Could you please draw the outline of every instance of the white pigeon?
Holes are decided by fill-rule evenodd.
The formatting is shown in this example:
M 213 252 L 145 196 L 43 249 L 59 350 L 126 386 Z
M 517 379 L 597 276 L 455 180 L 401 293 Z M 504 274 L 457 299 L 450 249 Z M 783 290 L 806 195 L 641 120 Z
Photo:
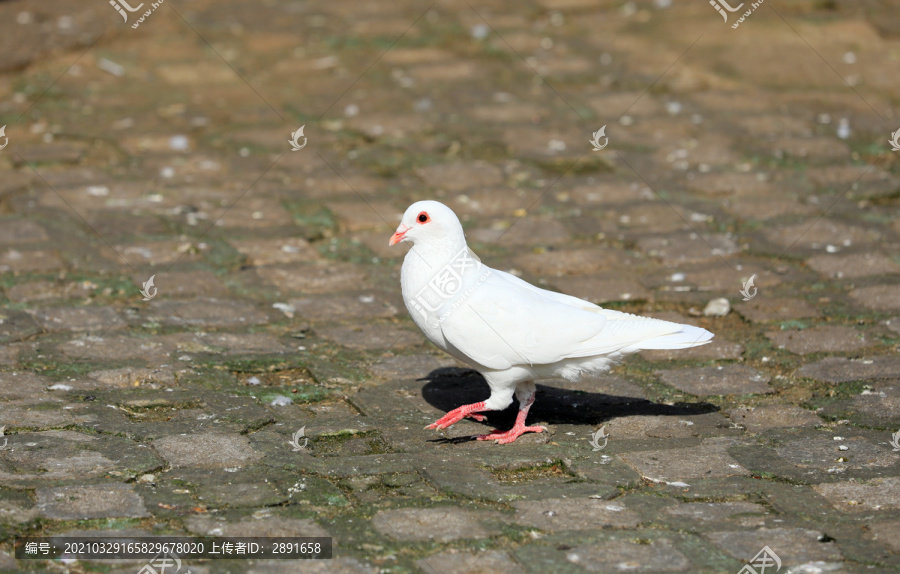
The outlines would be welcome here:
M 546 431 L 544 426 L 525 426 L 525 420 L 535 397 L 535 379 L 560 377 L 577 382 L 583 375 L 606 371 L 625 355 L 646 349 L 681 349 L 708 343 L 714 335 L 705 329 L 606 309 L 578 298 L 538 288 L 512 275 L 484 265 L 468 247 L 460 221 L 451 209 L 437 201 L 420 201 L 409 206 L 389 243 L 411 242 L 413 246 L 406 255 L 401 270 L 402 295 L 413 320 L 431 342 L 454 357 L 470 365 L 483 376 L 490 388 L 490 397 L 485 401 L 457 407 L 426 428 L 443 430 L 465 417 L 484 420 L 484 416 L 475 413 L 507 409 L 515 397 L 520 401 L 515 426 L 507 432 L 495 431 L 476 438 L 504 443 L 514 442 L 522 433 Z

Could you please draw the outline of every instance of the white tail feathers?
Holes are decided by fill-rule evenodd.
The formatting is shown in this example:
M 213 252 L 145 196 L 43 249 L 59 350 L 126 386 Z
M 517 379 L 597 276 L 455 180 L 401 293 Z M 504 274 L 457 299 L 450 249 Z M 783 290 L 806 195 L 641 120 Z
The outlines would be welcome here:
M 702 328 L 682 324 L 680 331 L 665 335 L 655 337 L 640 342 L 621 350 L 625 353 L 643 350 L 676 349 L 687 348 L 702 345 L 710 342 L 714 336 L 714 334 Z

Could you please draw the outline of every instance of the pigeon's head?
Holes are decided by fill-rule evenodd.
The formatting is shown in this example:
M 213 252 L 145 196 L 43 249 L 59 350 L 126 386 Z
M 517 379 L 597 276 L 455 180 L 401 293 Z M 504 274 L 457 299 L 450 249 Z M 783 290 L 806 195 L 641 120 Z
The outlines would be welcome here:
M 406 242 L 441 245 L 455 244 L 460 241 L 465 242 L 462 227 L 455 213 L 447 206 L 437 201 L 427 200 L 414 203 L 406 210 L 396 231 L 390 239 L 389 243 L 390 247 L 401 242 Z

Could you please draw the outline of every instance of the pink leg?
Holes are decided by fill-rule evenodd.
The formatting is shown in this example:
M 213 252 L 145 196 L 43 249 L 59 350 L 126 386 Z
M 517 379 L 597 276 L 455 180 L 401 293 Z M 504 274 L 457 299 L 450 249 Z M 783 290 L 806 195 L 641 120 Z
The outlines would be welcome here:
M 538 432 L 547 431 L 546 427 L 540 426 L 525 426 L 525 420 L 529 410 L 535 399 L 533 394 L 520 408 L 513 428 L 509 431 L 503 432 L 495 430 L 488 434 L 478 436 L 476 440 L 495 440 L 499 444 L 504 444 L 514 442 L 518 437 L 527 432 Z
M 484 420 L 485 416 L 477 414 L 471 414 L 480 411 L 486 410 L 484 401 L 472 404 L 464 405 L 459 407 L 449 412 L 444 416 L 435 422 L 427 426 L 426 429 L 442 429 L 447 428 L 464 418 L 468 416 L 479 421 Z

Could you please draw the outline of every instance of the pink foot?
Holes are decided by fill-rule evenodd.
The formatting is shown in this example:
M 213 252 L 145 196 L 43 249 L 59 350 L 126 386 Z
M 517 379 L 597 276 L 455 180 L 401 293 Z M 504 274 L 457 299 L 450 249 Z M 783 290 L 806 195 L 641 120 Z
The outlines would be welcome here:
M 468 416 L 479 421 L 484 420 L 484 415 L 472 414 L 478 411 L 485 410 L 484 406 L 484 402 L 474 403 L 475 404 L 464 405 L 449 412 L 444 416 L 435 422 L 427 426 L 426 429 L 445 429 Z
M 513 442 L 521 435 L 528 432 L 543 432 L 548 430 L 543 426 L 527 426 L 516 424 L 513 428 L 508 431 L 503 432 L 498 430 L 495 430 L 488 434 L 478 436 L 476 440 L 495 440 L 499 444 L 505 444 Z
M 525 426 L 525 421 L 531 406 L 535 400 L 533 392 L 529 397 L 522 402 L 513 428 L 505 432 L 495 430 L 488 434 L 478 436 L 476 440 L 495 440 L 499 444 L 505 444 L 513 442 L 520 436 L 527 432 L 542 432 L 547 431 L 546 427 L 540 426 Z

